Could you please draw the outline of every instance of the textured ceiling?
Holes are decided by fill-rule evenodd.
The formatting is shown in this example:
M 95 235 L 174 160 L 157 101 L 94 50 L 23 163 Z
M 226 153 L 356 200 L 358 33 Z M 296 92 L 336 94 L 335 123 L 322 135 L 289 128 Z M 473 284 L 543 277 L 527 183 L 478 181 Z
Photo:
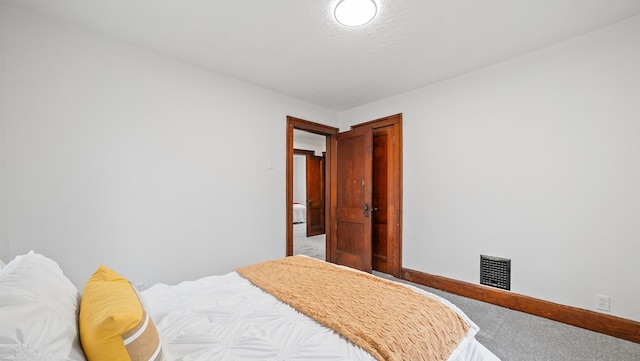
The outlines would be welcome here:
M 2 0 L 3 4 L 41 13 L 78 27 L 116 39 L 325 107 L 339 111 L 351 108 L 453 77 L 535 50 L 640 14 L 640 0 L 376 0 L 380 12 L 373 21 L 359 29 L 340 26 L 332 17 L 332 10 L 338 0 L 47 0 Z

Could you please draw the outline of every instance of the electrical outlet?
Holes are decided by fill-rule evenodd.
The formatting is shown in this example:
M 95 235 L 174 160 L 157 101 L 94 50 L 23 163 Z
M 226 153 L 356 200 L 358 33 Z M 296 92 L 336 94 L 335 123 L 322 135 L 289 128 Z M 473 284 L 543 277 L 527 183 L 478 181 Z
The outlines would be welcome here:
M 610 310 L 610 297 L 605 295 L 598 295 L 597 293 L 596 298 L 596 309 L 609 312 Z

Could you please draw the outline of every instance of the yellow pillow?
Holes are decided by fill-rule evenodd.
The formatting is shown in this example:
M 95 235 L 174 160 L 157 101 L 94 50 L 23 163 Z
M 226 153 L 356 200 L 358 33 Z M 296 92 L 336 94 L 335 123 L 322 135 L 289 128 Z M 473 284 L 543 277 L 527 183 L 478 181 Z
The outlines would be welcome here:
M 80 306 L 79 318 L 80 340 L 88 361 L 146 361 L 163 359 L 159 336 L 152 320 L 144 308 L 136 290 L 129 281 L 113 271 L 101 265 L 88 281 L 83 290 Z

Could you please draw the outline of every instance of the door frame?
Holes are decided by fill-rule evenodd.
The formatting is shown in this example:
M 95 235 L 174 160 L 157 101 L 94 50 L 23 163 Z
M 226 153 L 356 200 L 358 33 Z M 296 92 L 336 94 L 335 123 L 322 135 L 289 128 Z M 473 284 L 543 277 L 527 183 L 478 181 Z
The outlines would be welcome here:
M 330 199 L 331 185 L 331 167 L 327 166 L 333 154 L 332 149 L 332 137 L 340 131 L 337 128 L 290 116 L 287 116 L 286 135 L 286 256 L 293 256 L 293 211 L 292 207 L 293 201 L 293 165 L 294 143 L 294 129 L 305 131 L 320 135 L 325 136 L 326 140 L 325 175 L 325 224 L 326 240 L 330 239 L 330 228 L 326 226 L 333 223 L 331 208 L 326 206 L 326 200 Z M 325 240 L 326 255 L 326 259 L 330 259 L 330 248 Z

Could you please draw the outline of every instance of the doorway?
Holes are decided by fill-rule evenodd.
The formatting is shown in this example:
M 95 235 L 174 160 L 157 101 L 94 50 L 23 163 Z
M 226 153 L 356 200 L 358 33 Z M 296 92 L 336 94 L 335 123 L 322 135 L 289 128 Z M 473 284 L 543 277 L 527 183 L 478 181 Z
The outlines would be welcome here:
M 350 131 L 341 133 L 335 128 L 287 116 L 287 255 L 293 255 L 293 219 L 291 207 L 293 200 L 293 129 L 300 129 L 325 136 L 326 142 L 325 192 L 326 248 L 326 260 L 371 272 L 372 269 L 400 277 L 402 271 L 402 113 L 352 126 Z M 347 173 L 352 174 L 355 166 L 363 169 L 364 175 L 356 180 L 358 184 L 362 180 L 363 193 L 369 198 L 353 201 L 353 191 L 358 192 L 357 188 L 341 191 L 342 184 L 354 184 L 354 179 L 345 179 Z M 339 147 L 338 139 L 355 139 L 349 133 L 366 140 L 363 145 L 367 150 L 357 150 L 346 143 Z M 353 156 L 369 152 L 369 163 L 352 163 Z M 340 149 L 344 150 L 352 155 L 344 156 Z M 346 204 L 338 199 L 349 199 Z M 342 191 L 347 197 L 339 198 Z M 364 221 L 358 225 L 356 218 Z M 352 213 L 344 218 L 347 211 Z M 344 165 L 345 158 L 350 163 Z
M 294 255 L 294 230 L 299 232 L 300 224 L 295 224 L 294 209 L 297 203 L 301 203 L 300 199 L 305 198 L 305 212 L 310 216 L 305 221 L 306 228 L 305 232 L 307 237 L 311 237 L 316 234 L 325 233 L 325 239 L 329 239 L 330 230 L 326 226 L 330 220 L 330 209 L 325 205 L 329 197 L 330 188 L 328 186 L 331 174 L 326 164 L 332 155 L 330 143 L 331 137 L 339 132 L 336 128 L 288 116 L 287 121 L 286 196 L 287 209 L 286 214 L 286 256 Z M 310 167 L 309 177 L 322 177 L 322 189 L 316 189 L 312 194 L 295 197 L 294 188 L 296 175 L 295 168 L 295 153 L 304 155 L 305 169 L 307 160 L 316 163 L 316 167 Z M 295 137 L 301 132 L 312 134 L 315 138 L 311 144 L 316 144 L 319 137 L 323 143 L 324 153 L 322 157 L 318 156 L 317 151 L 296 149 Z M 329 251 L 325 240 L 324 249 L 325 261 L 330 259 Z M 305 185 L 305 194 L 308 189 Z
M 293 204 L 293 255 L 301 254 L 326 261 L 325 210 L 325 146 L 326 140 L 323 136 L 294 129 L 294 135 Z

